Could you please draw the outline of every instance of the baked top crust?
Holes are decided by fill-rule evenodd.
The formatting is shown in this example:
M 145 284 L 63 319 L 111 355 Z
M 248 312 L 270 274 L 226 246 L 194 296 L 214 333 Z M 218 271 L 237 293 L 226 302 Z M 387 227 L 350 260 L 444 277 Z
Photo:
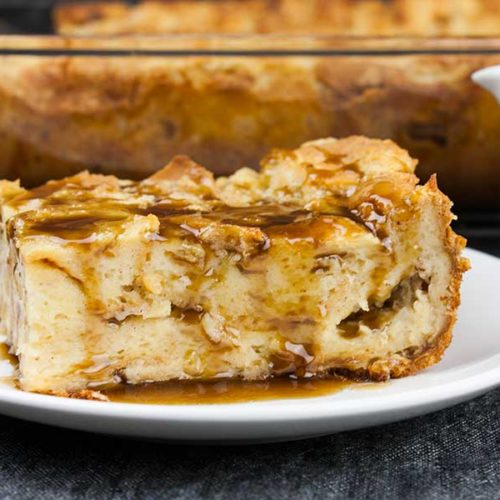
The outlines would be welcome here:
M 450 230 L 450 202 L 437 188 L 435 179 L 420 187 L 414 172 L 416 161 L 392 142 L 353 137 L 342 139 L 327 139 L 306 143 L 295 151 L 276 150 L 263 160 L 261 172 L 243 168 L 230 177 L 218 178 L 186 157 L 177 157 L 156 174 L 140 183 L 84 173 L 28 191 L 6 180 L 0 186 L 3 235 L 1 280 L 4 285 L 1 304 L 2 327 L 21 362 L 21 385 L 28 390 L 71 393 L 125 380 L 132 383 L 180 378 L 242 377 L 250 380 L 291 373 L 299 376 L 332 374 L 377 380 L 407 375 L 438 361 L 449 342 L 459 300 L 459 283 L 468 262 L 459 256 L 465 241 Z M 60 298 L 72 292 L 76 306 L 69 311 L 60 305 Z M 59 359 L 58 363 L 39 365 L 45 359 Z
M 17 239 L 40 233 L 70 239 L 82 239 L 109 224 L 131 220 L 136 216 L 155 216 L 161 223 L 180 216 L 184 221 L 206 218 L 206 223 L 221 221 L 223 228 L 226 220 L 245 236 L 254 234 L 253 226 L 272 227 L 273 218 L 285 217 L 284 224 L 293 223 L 295 219 L 312 218 L 324 214 L 337 216 L 356 230 L 361 227 L 384 228 L 376 221 L 372 222 L 374 207 L 365 213 L 359 207 L 376 195 L 384 196 L 392 203 L 400 204 L 414 189 L 419 180 L 413 173 L 416 161 L 390 141 L 369 140 L 360 136 L 341 140 L 321 140 L 307 143 L 295 151 L 276 150 L 263 159 L 261 173 L 245 168 L 228 177 L 214 178 L 213 174 L 185 156 L 176 156 L 165 168 L 143 181 L 138 182 L 120 180 L 113 176 L 92 175 L 86 172 L 57 181 L 51 181 L 41 187 L 28 191 L 21 189 L 5 206 L 6 212 L 13 211 L 15 217 L 8 223 L 15 226 Z
M 55 10 L 54 19 L 56 30 L 63 34 L 88 35 L 132 34 L 137 33 L 269 33 L 374 36 L 493 36 L 499 34 L 500 3 L 496 0 L 463 0 L 459 1 L 409 0 L 337 0 L 330 2 L 319 0 L 242 0 L 208 0 L 200 2 L 194 0 L 152 1 L 146 0 L 133 7 L 121 2 L 95 2 L 61 5 Z

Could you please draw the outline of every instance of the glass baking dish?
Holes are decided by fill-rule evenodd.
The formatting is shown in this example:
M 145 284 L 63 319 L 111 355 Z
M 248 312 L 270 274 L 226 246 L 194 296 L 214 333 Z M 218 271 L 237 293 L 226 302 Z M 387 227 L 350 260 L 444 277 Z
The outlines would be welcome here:
M 500 149 L 497 145 L 500 129 L 500 108 L 493 97 L 470 80 L 471 71 L 500 62 L 500 39 L 357 39 L 324 37 L 234 36 L 217 37 L 176 35 L 159 37 L 137 36 L 101 38 L 77 38 L 53 36 L 4 36 L 0 38 L 0 177 L 20 177 L 28 186 L 84 169 L 136 178 L 146 176 L 166 163 L 174 154 L 186 154 L 223 175 L 242 165 L 256 167 L 260 158 L 273 147 L 293 148 L 304 141 L 320 137 L 356 134 L 393 139 L 420 160 L 418 171 L 423 178 L 437 172 L 439 184 L 461 207 L 488 208 L 500 206 Z
M 33 185 L 85 169 L 139 179 L 162 167 L 174 154 L 186 154 L 220 174 L 226 174 L 243 165 L 257 167 L 260 158 L 274 147 L 292 148 L 305 141 L 321 137 L 357 134 L 394 140 L 419 159 L 418 174 L 424 179 L 437 172 L 439 186 L 455 201 L 459 209 L 500 209 L 500 108 L 492 96 L 469 79 L 474 70 L 500 63 L 500 38 L 361 37 L 296 35 L 183 35 L 60 36 L 52 35 L 0 35 L 0 178 L 20 178 L 25 185 Z M 50 32 L 50 2 L 39 1 L 37 11 L 31 8 L 33 27 L 10 23 L 5 31 Z M 8 8 L 10 19 L 17 19 Z

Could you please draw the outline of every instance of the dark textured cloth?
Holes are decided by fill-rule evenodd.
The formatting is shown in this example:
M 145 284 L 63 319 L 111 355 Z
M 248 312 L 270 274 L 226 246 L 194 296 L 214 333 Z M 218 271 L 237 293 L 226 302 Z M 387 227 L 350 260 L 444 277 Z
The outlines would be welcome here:
M 47 498 L 54 499 L 77 498 L 97 499 L 102 498 L 259 499 L 400 499 L 500 499 L 500 390 L 496 390 L 470 402 L 429 415 L 394 424 L 291 443 L 224 447 L 179 446 L 166 443 L 153 443 L 106 437 L 52 428 L 0 416 L 0 498 Z M 491 241 L 473 244 L 500 255 L 500 244 Z

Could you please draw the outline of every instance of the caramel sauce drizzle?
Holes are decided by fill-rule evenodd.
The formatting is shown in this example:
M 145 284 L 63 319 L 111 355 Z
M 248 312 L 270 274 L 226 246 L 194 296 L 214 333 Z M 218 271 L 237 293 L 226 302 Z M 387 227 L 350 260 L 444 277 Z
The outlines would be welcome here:
M 351 387 L 362 387 L 370 384 L 360 384 L 339 379 L 326 379 L 312 378 L 306 379 L 276 378 L 267 381 L 251 382 L 236 380 L 226 380 L 195 382 L 197 381 L 182 381 L 146 384 L 134 386 L 130 385 L 122 385 L 114 389 L 104 391 L 105 395 L 113 402 L 164 405 L 168 404 L 172 405 L 179 404 L 187 405 L 206 404 L 221 404 L 253 402 L 271 400 L 309 398 L 329 395 L 337 393 Z
M 77 213 L 66 216 L 59 216 L 38 220 L 32 223 L 29 228 L 29 232 L 33 234 L 44 233 L 54 235 L 63 240 L 76 241 L 81 241 L 86 239 L 101 229 L 99 227 L 102 222 L 109 223 L 125 221 L 129 214 L 121 214 L 114 215 L 107 213 L 105 219 L 97 213 L 85 213 L 79 214 Z
M 272 233 L 268 236 L 285 237 L 291 241 L 305 239 L 315 242 L 334 227 L 338 230 L 348 231 L 349 225 L 342 221 L 348 220 L 377 236 L 385 247 L 390 250 L 391 244 L 386 226 L 387 214 L 393 207 L 401 204 L 397 191 L 391 183 L 383 181 L 373 185 L 369 194 L 352 206 L 348 200 L 338 200 L 325 211 L 310 211 L 299 207 L 271 204 L 264 204 L 248 207 L 238 207 L 226 206 L 212 195 L 207 198 L 199 193 L 200 207 L 193 206 L 188 200 L 172 198 L 166 193 L 156 192 L 153 185 L 146 183 L 109 181 L 104 190 L 99 192 L 96 199 L 93 195 L 93 190 L 96 186 L 95 182 L 81 180 L 77 177 L 54 181 L 32 190 L 11 201 L 13 206 L 19 206 L 28 201 L 37 199 L 41 201 L 40 208 L 20 215 L 24 221 L 22 233 L 27 235 L 46 234 L 77 241 L 85 240 L 102 225 L 109 229 L 109 225 L 135 215 L 156 215 L 165 226 L 191 227 L 187 222 L 191 220 L 213 222 L 243 227 L 253 227 Z M 134 203 L 130 203 L 113 197 L 118 192 L 129 193 Z M 341 167 L 359 174 L 356 164 Z M 329 161 L 339 162 L 342 157 L 329 157 Z M 322 169 L 313 169 L 318 175 L 322 175 Z
M 341 219 L 348 219 L 359 225 L 359 218 L 345 207 L 334 208 L 331 213 L 321 213 L 275 205 L 269 205 L 246 207 L 214 207 L 214 211 L 202 211 L 172 204 L 161 203 L 147 208 L 139 208 L 132 206 L 116 207 L 112 206 L 108 208 L 73 210 L 69 208 L 67 213 L 44 214 L 43 218 L 31 220 L 27 218 L 28 227 L 27 234 L 37 234 L 41 233 L 53 235 L 65 239 L 83 239 L 99 229 L 99 224 L 104 224 L 124 221 L 132 215 L 156 215 L 160 220 L 172 225 L 189 227 L 189 220 L 206 221 L 207 225 L 212 222 L 243 227 L 258 228 L 265 230 L 275 228 L 272 232 L 277 236 L 283 236 L 291 239 L 302 238 L 307 232 L 307 237 L 311 237 L 316 228 L 320 234 L 333 225 L 342 226 Z

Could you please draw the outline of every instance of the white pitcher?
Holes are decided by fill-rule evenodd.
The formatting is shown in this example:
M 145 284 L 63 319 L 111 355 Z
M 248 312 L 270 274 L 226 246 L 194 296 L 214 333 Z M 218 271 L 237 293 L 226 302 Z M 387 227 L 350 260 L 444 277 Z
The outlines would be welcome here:
M 500 103 L 500 65 L 496 65 L 494 66 L 487 67 L 473 73 L 471 77 L 473 81 L 494 95 L 498 102 Z

